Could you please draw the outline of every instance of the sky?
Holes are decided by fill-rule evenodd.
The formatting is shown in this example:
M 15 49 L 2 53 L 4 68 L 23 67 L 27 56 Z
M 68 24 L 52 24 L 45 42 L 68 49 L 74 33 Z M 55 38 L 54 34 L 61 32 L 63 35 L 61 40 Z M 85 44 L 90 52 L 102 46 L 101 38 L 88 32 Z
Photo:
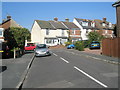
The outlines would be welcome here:
M 69 18 L 71 22 L 73 21 L 74 17 L 84 19 L 92 19 L 90 20 L 97 19 L 101 19 L 101 21 L 103 17 L 106 17 L 107 19 L 107 21 L 112 22 L 114 25 L 116 22 L 116 11 L 115 7 L 112 7 L 112 4 L 115 2 L 2 2 L 2 19 L 5 19 L 7 15 L 11 15 L 14 20 L 19 24 L 24 27 L 29 29 L 30 30 L 31 30 L 34 20 L 46 20 L 44 21 L 53 20 L 55 16 L 56 17 L 57 17 L 59 21 L 63 21 L 66 19 L 64 18 Z

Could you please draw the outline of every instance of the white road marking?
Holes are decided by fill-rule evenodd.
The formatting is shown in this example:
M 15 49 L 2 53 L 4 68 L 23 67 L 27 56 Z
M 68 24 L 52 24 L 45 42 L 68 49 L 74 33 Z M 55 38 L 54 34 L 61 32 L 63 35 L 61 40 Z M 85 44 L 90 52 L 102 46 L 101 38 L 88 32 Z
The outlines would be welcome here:
M 67 63 L 70 63 L 68 61 L 61 57 L 59 58 L 61 59 Z
M 74 68 L 82 73 L 94 81 L 106 88 L 108 87 L 108 86 L 99 81 L 91 76 L 85 72 L 79 69 L 78 67 L 74 66 Z
M 55 56 L 59 56 L 57 54 L 53 53 Z

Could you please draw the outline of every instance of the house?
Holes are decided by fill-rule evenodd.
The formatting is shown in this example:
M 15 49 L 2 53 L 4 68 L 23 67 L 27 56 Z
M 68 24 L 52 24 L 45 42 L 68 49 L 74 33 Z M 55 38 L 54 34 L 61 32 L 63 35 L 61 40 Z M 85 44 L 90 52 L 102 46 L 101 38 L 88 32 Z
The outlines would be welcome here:
M 14 38 L 13 36 L 12 38 L 12 35 L 9 31 L 11 27 L 16 27 L 23 28 L 23 27 L 16 23 L 17 22 L 10 17 L 12 16 L 7 16 L 7 18 L 3 20 L 1 24 L 0 25 L 0 35 L 1 33 L 0 39 L 2 42 L 7 44 L 10 49 L 14 47 L 13 42 L 16 42 Z
M 54 20 L 49 21 L 39 20 L 35 20 L 32 27 L 31 32 L 31 40 L 33 43 L 46 44 L 50 46 L 53 46 L 63 44 L 64 46 L 64 41 L 65 43 L 68 39 L 68 32 L 67 34 L 68 28 L 63 25 L 59 20 L 58 22 L 58 18 L 54 18 Z
M 99 20 L 99 19 L 92 20 L 84 19 L 74 18 L 73 23 L 75 23 L 81 30 L 81 36 L 82 40 L 88 40 L 87 36 L 89 32 L 94 32 L 95 31 L 99 32 L 99 33 L 107 38 L 115 36 L 113 34 L 113 30 L 115 25 L 110 22 L 106 21 L 106 18 L 103 18 L 103 20 Z
M 107 38 L 110 38 L 114 36 L 113 34 L 113 30 L 115 25 L 110 22 L 107 21 L 106 18 L 103 18 L 103 20 L 96 19 L 94 20 L 95 24 L 96 31 L 99 32 L 99 33 Z
M 65 25 L 69 30 L 69 36 L 72 41 L 73 42 L 81 40 L 81 32 L 79 27 L 72 22 L 69 22 L 69 19 L 67 17 L 64 22 L 62 20 L 63 25 Z
M 10 17 L 12 16 L 7 16 L 7 19 L 4 19 L 0 25 L 0 33 L 1 35 L 2 33 L 1 38 L 5 40 L 2 40 L 3 42 L 6 41 L 5 42 L 9 41 L 10 37 L 9 39 L 10 32 L 9 34 L 10 27 L 15 27 L 24 28 L 15 22 L 17 21 L 15 21 Z
M 79 27 L 81 31 L 81 39 L 84 40 L 88 40 L 88 36 L 87 38 L 88 33 L 94 30 L 95 28 L 95 22 L 92 20 L 84 19 L 74 18 L 73 23 Z
M 116 11 L 117 21 L 117 30 L 116 28 L 117 32 L 116 30 L 116 36 L 119 37 L 120 37 L 120 0 L 119 0 L 112 5 L 112 6 L 116 7 Z

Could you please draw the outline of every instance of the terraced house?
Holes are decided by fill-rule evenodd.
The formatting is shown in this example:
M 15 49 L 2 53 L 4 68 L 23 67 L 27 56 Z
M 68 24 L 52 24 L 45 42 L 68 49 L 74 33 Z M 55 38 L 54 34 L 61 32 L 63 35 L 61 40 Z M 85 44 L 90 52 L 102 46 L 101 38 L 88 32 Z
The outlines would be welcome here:
M 58 21 L 58 18 L 54 18 L 54 20 L 47 21 L 39 20 L 35 20 L 32 27 L 31 34 L 31 39 L 33 43 L 38 43 L 43 44 L 43 43 L 48 45 L 51 46 L 60 45 L 60 44 L 64 45 L 64 43 L 68 41 L 69 36 L 71 37 L 73 41 L 77 39 L 79 40 L 81 36 L 80 35 L 80 31 L 79 27 L 78 27 L 72 22 L 68 22 L 70 21 L 66 19 L 66 21 L 62 22 L 64 21 Z M 70 30 L 70 34 L 69 32 Z
M 102 35 L 108 38 L 111 37 L 115 36 L 113 34 L 113 30 L 115 25 L 110 22 L 106 21 L 106 18 L 103 18 L 103 20 L 96 19 L 94 20 L 82 19 L 78 18 L 74 18 L 73 23 L 77 25 L 80 29 L 81 31 L 81 36 L 82 40 L 88 40 L 87 36 L 89 32 L 97 31 L 98 32 Z
M 52 21 L 35 20 L 33 26 L 32 25 L 31 35 L 31 40 L 33 43 L 46 44 L 50 46 L 54 46 L 60 44 L 64 44 L 64 42 L 66 42 L 68 38 L 68 32 L 67 34 L 68 29 L 59 21 L 58 22 L 58 18 L 54 18 L 54 21 L 50 20 Z
M 83 19 L 78 18 L 74 18 L 73 23 L 77 25 L 80 29 L 81 31 L 81 39 L 84 40 L 88 40 L 87 36 L 89 32 L 93 31 L 94 29 L 95 31 L 95 22 L 93 20 Z

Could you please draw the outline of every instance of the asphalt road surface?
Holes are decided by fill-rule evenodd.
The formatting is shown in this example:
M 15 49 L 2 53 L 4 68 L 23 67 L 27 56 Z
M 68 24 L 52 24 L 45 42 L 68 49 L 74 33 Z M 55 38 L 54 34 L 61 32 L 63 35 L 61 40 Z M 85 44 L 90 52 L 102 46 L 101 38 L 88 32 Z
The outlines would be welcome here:
M 35 58 L 33 63 L 25 80 L 22 88 L 118 88 L 118 65 L 112 64 L 106 62 L 83 56 L 81 56 L 75 53 L 71 53 L 68 49 L 68 51 L 64 50 L 60 49 L 62 50 L 52 50 L 52 54 L 53 53 L 51 56 L 43 57 L 37 57 Z

